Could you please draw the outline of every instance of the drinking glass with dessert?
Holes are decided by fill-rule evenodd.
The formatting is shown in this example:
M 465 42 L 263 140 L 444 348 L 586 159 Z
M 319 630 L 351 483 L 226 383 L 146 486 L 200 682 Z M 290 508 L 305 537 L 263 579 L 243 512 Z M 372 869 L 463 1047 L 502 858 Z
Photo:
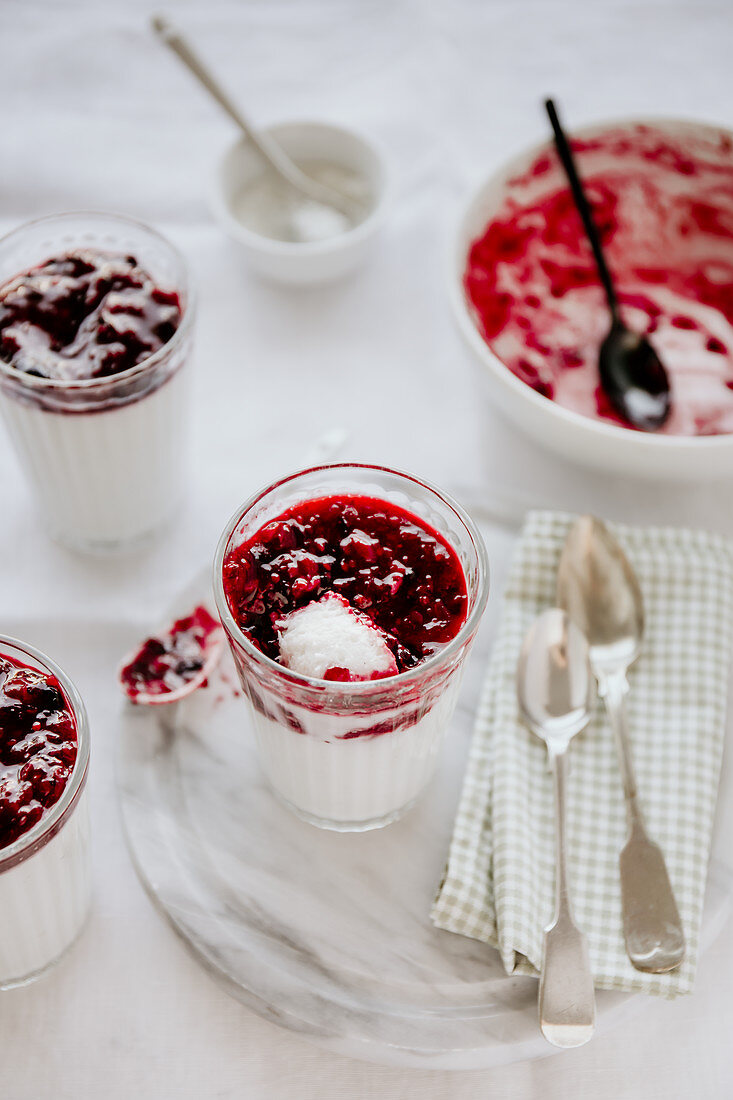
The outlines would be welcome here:
M 274 791 L 294 810 L 311 823 L 343 831 L 378 827 L 398 818 L 416 800 L 434 772 L 440 746 L 455 705 L 464 660 L 470 648 L 489 592 L 486 551 L 475 525 L 457 503 L 420 479 L 375 465 L 337 464 L 296 473 L 253 496 L 233 517 L 222 536 L 215 559 L 214 584 L 218 609 L 251 711 L 261 764 Z
M 42 974 L 73 944 L 85 923 L 90 901 L 89 823 L 86 786 L 89 758 L 89 729 L 85 707 L 73 683 L 48 657 L 30 645 L 0 634 L 0 908 L 3 930 L 0 939 L 0 989 L 25 984 Z
M 71 547 L 93 551 L 116 549 L 144 540 L 169 520 L 183 498 L 188 446 L 188 361 L 191 349 L 194 301 L 185 263 L 175 247 L 153 230 L 134 220 L 106 214 L 55 215 L 21 226 L 0 240 L 0 408 L 23 470 L 34 491 L 46 525 L 53 536 Z

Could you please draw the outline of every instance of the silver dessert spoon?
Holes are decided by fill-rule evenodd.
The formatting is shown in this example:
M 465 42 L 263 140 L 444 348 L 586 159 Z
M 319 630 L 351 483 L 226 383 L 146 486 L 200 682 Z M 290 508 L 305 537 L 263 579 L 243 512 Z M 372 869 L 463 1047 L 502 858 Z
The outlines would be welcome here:
M 245 137 L 257 150 L 266 164 L 295 191 L 312 201 L 335 210 L 352 222 L 364 214 L 364 203 L 354 196 L 344 194 L 336 189 L 314 179 L 299 168 L 275 141 L 265 132 L 256 130 L 230 98 L 208 68 L 179 31 L 163 15 L 154 15 L 151 19 L 152 28 L 163 43 L 172 50 L 233 121 Z
M 631 753 L 625 704 L 628 688 L 627 671 L 640 652 L 644 626 L 643 599 L 636 574 L 617 541 L 600 520 L 591 516 L 582 516 L 571 527 L 561 557 L 557 581 L 557 600 L 589 640 L 591 665 L 608 712 L 616 742 L 627 810 L 628 839 L 620 855 L 623 925 L 627 954 L 636 969 L 657 974 L 676 968 L 683 960 L 686 948 L 683 929 L 663 854 L 647 833 L 639 801 Z
M 517 681 L 518 702 L 523 718 L 535 735 L 546 743 L 550 767 L 554 776 L 556 817 L 556 898 L 554 919 L 545 930 L 543 960 L 539 990 L 540 1027 L 546 1039 L 555 1046 L 568 1048 L 583 1045 L 592 1037 L 595 1027 L 595 997 L 586 937 L 576 924 L 572 912 L 567 870 L 565 816 L 565 792 L 567 776 L 567 755 L 571 740 L 588 725 L 594 699 L 594 685 L 585 637 L 560 609 L 550 609 L 539 616 L 525 637 L 518 664 Z

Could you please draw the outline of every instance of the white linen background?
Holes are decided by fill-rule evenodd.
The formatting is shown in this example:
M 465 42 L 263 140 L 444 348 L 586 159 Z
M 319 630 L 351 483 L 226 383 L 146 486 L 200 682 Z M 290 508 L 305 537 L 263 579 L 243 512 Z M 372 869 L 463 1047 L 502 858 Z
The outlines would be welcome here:
M 497 488 L 552 508 L 591 509 L 617 521 L 697 524 L 733 536 L 730 486 L 665 487 L 591 474 L 549 457 L 505 424 L 489 406 L 450 318 L 444 287 L 451 228 L 468 192 L 497 162 L 547 133 L 539 102 L 549 92 L 559 98 L 568 126 L 623 114 L 678 114 L 733 125 L 733 7 L 730 3 L 564 2 L 357 0 L 179 0 L 166 6 L 259 123 L 308 116 L 353 124 L 385 145 L 394 179 L 393 204 L 383 239 L 370 265 L 341 286 L 297 292 L 266 285 L 250 277 L 236 249 L 211 221 L 206 200 L 214 160 L 232 135 L 228 124 L 147 30 L 150 2 L 0 0 L 0 229 L 44 213 L 83 208 L 118 210 L 154 223 L 180 244 L 201 289 L 196 364 L 195 476 L 187 511 L 166 541 L 116 563 L 81 559 L 46 542 L 4 433 L 0 430 L 0 625 L 50 647 L 89 698 L 95 742 L 92 792 L 97 902 L 89 928 L 72 955 L 41 984 L 0 996 L 0 1096 L 5 1100 L 53 1097 L 358 1098 L 593 1097 L 728 1097 L 733 1090 L 733 926 L 729 923 L 701 962 L 695 994 L 672 1004 L 651 1002 L 581 1050 L 485 1072 L 447 1073 L 378 1067 L 326 1053 L 265 1022 L 229 998 L 198 968 L 153 910 L 135 877 L 124 848 L 113 792 L 114 698 L 99 686 L 110 682 L 110 655 L 148 624 L 211 552 L 226 517 L 254 487 L 296 463 L 314 437 L 333 425 L 346 424 L 352 437 L 346 457 L 407 467 L 458 492 L 469 506 Z M 496 621 L 497 587 L 473 661 L 485 661 Z M 722 827 L 733 829 L 733 813 L 724 807 Z

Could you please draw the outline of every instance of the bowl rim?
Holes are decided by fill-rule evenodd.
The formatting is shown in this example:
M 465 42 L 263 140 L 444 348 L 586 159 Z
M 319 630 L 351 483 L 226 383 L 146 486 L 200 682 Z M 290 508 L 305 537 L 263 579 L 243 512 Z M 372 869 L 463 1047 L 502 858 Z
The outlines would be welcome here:
M 17 236 L 37 226 L 60 221 L 87 218 L 93 221 L 105 219 L 133 226 L 145 232 L 173 254 L 183 274 L 183 284 L 174 288 L 177 293 L 183 293 L 186 299 L 181 312 L 181 320 L 172 337 L 155 352 L 137 364 L 113 375 L 78 379 L 61 379 L 32 375 L 14 368 L 0 358 L 0 374 L 30 390 L 55 391 L 107 389 L 136 378 L 148 372 L 177 349 L 192 328 L 197 306 L 197 296 L 189 265 L 180 249 L 155 228 L 137 218 L 111 211 L 82 209 L 64 211 L 45 215 L 22 222 L 0 237 L 0 247 Z M 15 275 L 6 280 L 1 280 L 0 287 L 13 280 Z
M 327 255 L 358 243 L 372 234 L 383 219 L 391 191 L 391 182 L 385 152 L 381 145 L 358 130 L 335 123 L 308 118 L 283 119 L 261 128 L 274 136 L 278 131 L 288 128 L 327 132 L 335 136 L 355 139 L 373 158 L 378 171 L 377 187 L 372 207 L 365 219 L 344 232 L 322 240 L 302 243 L 282 241 L 260 234 L 248 228 L 234 216 L 224 194 L 223 175 L 225 166 L 236 149 L 247 144 L 247 139 L 242 136 L 229 143 L 218 158 L 210 191 L 210 204 L 217 219 L 229 235 L 242 244 L 264 255 L 286 258 L 297 258 Z
M 506 159 L 473 189 L 455 221 L 452 242 L 448 293 L 459 329 L 469 345 L 500 383 L 520 399 L 528 400 L 541 416 L 545 412 L 558 426 L 602 438 L 610 442 L 631 441 L 640 450 L 661 452 L 698 451 L 715 452 L 728 449 L 733 445 L 733 432 L 707 436 L 667 435 L 648 433 L 598 420 L 562 406 L 538 393 L 519 379 L 499 357 L 481 335 L 473 319 L 463 288 L 468 222 L 486 193 L 492 188 L 501 186 L 511 174 L 543 151 L 552 147 L 552 140 L 544 139 L 518 151 Z M 621 126 L 685 126 L 726 134 L 733 142 L 733 130 L 725 125 L 677 116 L 651 116 L 642 116 L 604 119 L 572 129 L 571 136 L 587 136 L 599 131 Z

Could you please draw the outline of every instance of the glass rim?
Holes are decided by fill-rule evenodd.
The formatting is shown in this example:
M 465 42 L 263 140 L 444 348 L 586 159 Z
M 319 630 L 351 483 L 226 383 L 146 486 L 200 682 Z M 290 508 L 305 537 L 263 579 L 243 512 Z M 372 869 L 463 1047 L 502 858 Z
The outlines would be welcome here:
M 65 696 L 72 709 L 76 723 L 77 741 L 77 757 L 69 779 L 60 798 L 41 818 L 33 827 L 5 848 L 0 848 L 0 873 L 10 869 L 33 855 L 57 834 L 76 805 L 87 778 L 90 753 L 90 735 L 87 711 L 76 686 L 56 663 L 41 650 L 12 636 L 0 632 L 0 658 L 4 646 L 13 647 L 47 669 L 60 683 Z
M 177 292 L 182 289 L 186 297 L 180 324 L 171 338 L 156 351 L 141 362 L 119 373 L 101 378 L 90 378 L 73 380 L 56 379 L 32 375 L 14 368 L 0 358 L 0 371 L 6 378 L 29 390 L 46 391 L 62 391 L 112 388 L 116 384 L 138 378 L 157 365 L 172 351 L 176 350 L 191 328 L 196 305 L 196 295 L 185 258 L 179 248 L 161 233 L 141 220 L 122 214 L 111 212 L 88 210 L 79 210 L 50 214 L 24 222 L 0 237 L 0 249 L 9 241 L 36 226 L 67 219 L 86 218 L 93 220 L 107 219 L 125 224 L 144 231 L 173 254 L 183 273 L 184 285 L 175 288 Z M 0 284 L 0 288 L 12 280 L 12 276 Z
M 484 540 L 472 518 L 459 503 L 432 483 L 407 472 L 376 464 L 343 462 L 321 464 L 302 469 L 283 477 L 252 494 L 233 514 L 220 537 L 215 553 L 213 582 L 215 602 L 225 633 L 236 641 L 253 661 L 295 687 L 338 695 L 344 698 L 356 698 L 372 693 L 389 692 L 407 687 L 446 664 L 475 633 L 486 605 L 489 589 L 489 562 Z M 223 583 L 223 563 L 233 535 L 239 523 L 256 504 L 270 493 L 306 475 L 329 470 L 362 470 L 393 475 L 430 492 L 450 508 L 468 533 L 476 552 L 478 571 L 476 597 L 472 608 L 456 635 L 440 650 L 411 668 L 391 676 L 369 681 L 333 682 L 295 672 L 269 657 L 253 645 L 236 621 L 229 607 Z

